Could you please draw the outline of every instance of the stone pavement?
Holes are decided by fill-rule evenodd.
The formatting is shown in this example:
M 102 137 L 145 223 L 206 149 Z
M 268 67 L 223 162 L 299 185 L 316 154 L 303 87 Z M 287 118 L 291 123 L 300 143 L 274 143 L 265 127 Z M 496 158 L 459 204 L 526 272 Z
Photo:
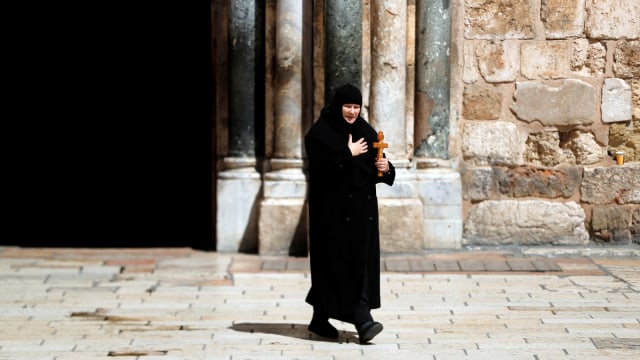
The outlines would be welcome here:
M 0 247 L 0 360 L 139 359 L 143 360 L 196 359 L 228 360 L 245 359 L 398 359 L 640 359 L 640 247 L 598 249 L 576 248 L 492 248 L 382 257 L 382 308 L 372 312 L 386 329 L 369 344 L 360 345 L 353 326 L 332 320 L 341 335 L 336 342 L 311 335 L 306 329 L 312 308 L 303 302 L 310 283 L 307 259 L 207 252 L 185 248 L 89 249 Z

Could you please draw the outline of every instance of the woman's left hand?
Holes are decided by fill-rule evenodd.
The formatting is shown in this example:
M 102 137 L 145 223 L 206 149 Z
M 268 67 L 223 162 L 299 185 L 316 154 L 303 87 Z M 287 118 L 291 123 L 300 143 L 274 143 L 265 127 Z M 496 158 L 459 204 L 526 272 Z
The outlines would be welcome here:
M 383 157 L 383 158 L 376 160 L 375 165 L 378 171 L 385 173 L 389 171 L 389 164 L 388 159 Z

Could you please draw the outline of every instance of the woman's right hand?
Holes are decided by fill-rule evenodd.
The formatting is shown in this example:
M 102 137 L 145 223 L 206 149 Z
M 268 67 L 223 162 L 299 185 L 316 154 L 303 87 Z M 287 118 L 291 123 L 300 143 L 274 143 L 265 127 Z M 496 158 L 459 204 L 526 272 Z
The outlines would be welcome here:
M 366 141 L 362 138 L 355 142 L 353 142 L 351 133 L 350 135 L 349 133 L 348 145 L 353 157 L 366 153 L 368 150 L 368 145 Z

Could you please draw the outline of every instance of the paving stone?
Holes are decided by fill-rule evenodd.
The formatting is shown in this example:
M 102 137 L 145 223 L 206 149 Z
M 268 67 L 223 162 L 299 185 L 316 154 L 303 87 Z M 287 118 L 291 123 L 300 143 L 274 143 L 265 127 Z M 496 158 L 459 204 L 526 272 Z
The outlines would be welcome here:
M 399 271 L 381 273 L 382 308 L 373 311 L 374 317 L 384 323 L 386 329 L 369 345 L 360 345 L 353 325 L 334 321 L 341 334 L 339 341 L 327 342 L 305 330 L 313 309 L 303 301 L 311 283 L 305 258 L 263 258 L 251 255 L 206 253 L 187 249 L 113 250 L 81 249 L 69 251 L 39 249 L 0 248 L 0 281 L 7 280 L 9 293 L 0 293 L 0 359 L 176 359 L 237 359 L 240 354 L 249 359 L 484 359 L 563 359 L 600 357 L 626 359 L 638 353 L 636 339 L 640 338 L 640 293 L 634 285 L 640 283 L 639 264 L 636 258 L 574 256 L 561 258 L 547 256 L 553 252 L 522 253 L 507 251 L 455 252 L 406 257 L 383 257 L 380 262 Z M 136 263 L 135 258 L 143 259 L 140 264 L 164 264 L 159 272 L 121 273 L 116 270 Z M 283 270 L 260 270 L 266 259 L 285 266 Z M 527 270 L 503 269 L 510 262 L 530 265 Z M 34 337 L 33 342 L 24 342 L 24 335 Z M 49 279 L 59 282 L 53 285 L 44 282 Z

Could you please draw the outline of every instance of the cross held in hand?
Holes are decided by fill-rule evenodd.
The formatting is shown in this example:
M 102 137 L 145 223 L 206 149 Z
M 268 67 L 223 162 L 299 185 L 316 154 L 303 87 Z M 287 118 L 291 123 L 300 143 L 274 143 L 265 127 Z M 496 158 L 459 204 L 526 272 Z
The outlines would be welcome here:
M 388 148 L 388 144 L 384 142 L 384 133 L 381 131 L 379 131 L 377 137 L 378 141 L 373 143 L 373 147 L 378 149 L 378 151 L 376 156 L 376 160 L 383 158 L 383 152 L 385 148 Z M 378 170 L 378 176 L 382 176 L 382 172 Z

